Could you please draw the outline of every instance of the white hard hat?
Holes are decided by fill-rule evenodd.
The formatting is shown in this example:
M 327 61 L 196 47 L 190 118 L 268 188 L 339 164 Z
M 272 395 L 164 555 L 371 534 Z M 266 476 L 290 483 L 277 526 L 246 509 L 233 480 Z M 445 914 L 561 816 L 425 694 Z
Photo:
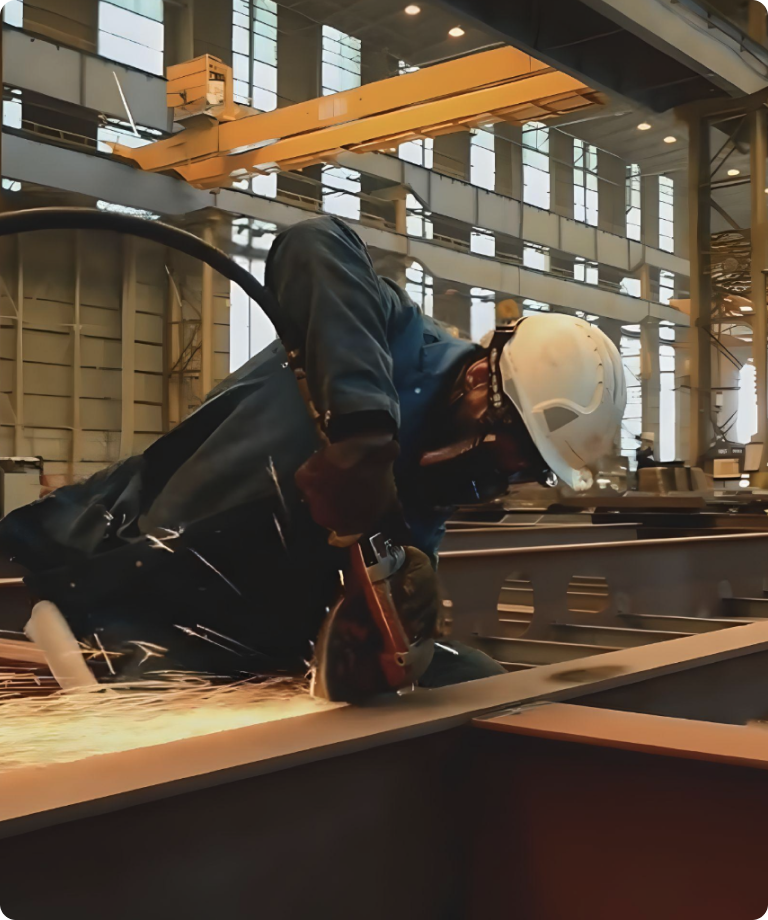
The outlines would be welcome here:
M 620 355 L 616 347 L 602 331 L 586 322 L 565 314 L 542 314 L 518 320 L 512 336 L 498 355 L 498 368 L 504 393 L 517 409 L 536 447 L 548 466 L 562 482 L 579 492 L 592 487 L 594 466 L 603 458 L 613 453 L 615 438 L 621 424 L 627 400 L 625 377 Z

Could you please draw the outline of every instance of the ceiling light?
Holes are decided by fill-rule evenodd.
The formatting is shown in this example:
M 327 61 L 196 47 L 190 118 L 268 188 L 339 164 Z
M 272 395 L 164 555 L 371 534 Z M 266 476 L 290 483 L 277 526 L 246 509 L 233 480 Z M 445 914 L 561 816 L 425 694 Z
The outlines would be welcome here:
M 457 26 L 450 29 L 448 34 L 452 37 L 461 37 L 465 35 L 465 31 L 461 26 Z
M 664 143 L 668 144 L 672 144 L 677 142 L 677 138 L 671 135 L 664 138 Z
M 418 15 L 421 11 L 421 9 L 418 5 L 412 4 L 405 7 L 405 14 L 412 16 Z
M 638 130 L 643 131 L 651 130 L 652 126 L 650 123 L 644 122 L 642 123 L 641 123 L 637 126 Z
M 740 170 L 738 169 L 730 169 L 727 174 L 728 176 L 733 177 L 740 175 Z

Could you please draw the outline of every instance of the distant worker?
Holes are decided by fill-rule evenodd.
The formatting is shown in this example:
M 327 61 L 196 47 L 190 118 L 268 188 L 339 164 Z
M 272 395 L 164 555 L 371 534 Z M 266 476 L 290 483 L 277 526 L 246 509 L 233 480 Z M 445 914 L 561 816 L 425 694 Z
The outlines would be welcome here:
M 636 451 L 637 469 L 640 470 L 659 466 L 654 456 L 655 442 L 655 437 L 653 433 L 643 432 L 639 439 L 639 445 Z
M 488 349 L 450 336 L 391 281 L 377 277 L 363 241 L 338 218 L 324 217 L 298 224 L 277 237 L 268 258 L 265 283 L 279 301 L 289 351 L 296 350 L 328 442 L 321 441 L 280 341 L 269 346 L 221 384 L 197 412 L 138 456 L 16 512 L 0 524 L 0 544 L 32 572 L 27 582 L 36 596 L 55 602 L 80 641 L 123 653 L 113 665 L 124 674 L 180 669 L 232 676 L 296 671 L 312 658 L 312 644 L 337 594 L 344 551 L 329 545 L 329 530 L 339 535 L 371 534 L 393 522 L 399 542 L 410 549 L 395 592 L 410 638 L 434 635 L 439 605 L 433 568 L 446 522 L 455 506 L 497 499 L 514 483 L 559 481 L 577 491 L 589 488 L 599 461 L 612 452 L 627 396 L 618 350 L 600 330 L 574 317 L 549 313 L 525 317 L 498 331 Z M 457 644 L 440 642 L 422 684 L 436 686 L 503 672 L 490 658 Z

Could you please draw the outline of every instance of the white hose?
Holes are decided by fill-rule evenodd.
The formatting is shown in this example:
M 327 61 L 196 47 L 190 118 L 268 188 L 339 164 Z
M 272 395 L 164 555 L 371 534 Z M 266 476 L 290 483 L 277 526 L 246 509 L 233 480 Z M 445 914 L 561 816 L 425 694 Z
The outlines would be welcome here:
M 99 683 L 88 668 L 79 645 L 67 622 L 56 605 L 48 601 L 41 601 L 34 608 L 24 631 L 27 636 L 44 654 L 52 674 L 64 691 L 71 691 L 93 687 Z

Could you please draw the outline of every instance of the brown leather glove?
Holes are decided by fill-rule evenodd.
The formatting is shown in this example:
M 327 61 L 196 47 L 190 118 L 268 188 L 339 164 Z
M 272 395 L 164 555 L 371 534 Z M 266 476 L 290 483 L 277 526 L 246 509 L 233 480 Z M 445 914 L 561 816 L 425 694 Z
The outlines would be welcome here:
M 438 578 L 429 558 L 415 547 L 405 547 L 406 559 L 400 570 L 389 580 L 388 585 L 394 606 L 411 642 L 436 637 L 438 618 L 441 611 L 441 598 Z
M 396 506 L 398 502 L 393 470 L 393 465 L 399 454 L 399 446 L 389 434 L 365 434 L 345 439 L 325 446 L 311 457 L 296 473 L 296 483 L 308 502 L 313 519 L 321 526 L 340 536 L 347 536 L 371 533 L 384 516 Z

